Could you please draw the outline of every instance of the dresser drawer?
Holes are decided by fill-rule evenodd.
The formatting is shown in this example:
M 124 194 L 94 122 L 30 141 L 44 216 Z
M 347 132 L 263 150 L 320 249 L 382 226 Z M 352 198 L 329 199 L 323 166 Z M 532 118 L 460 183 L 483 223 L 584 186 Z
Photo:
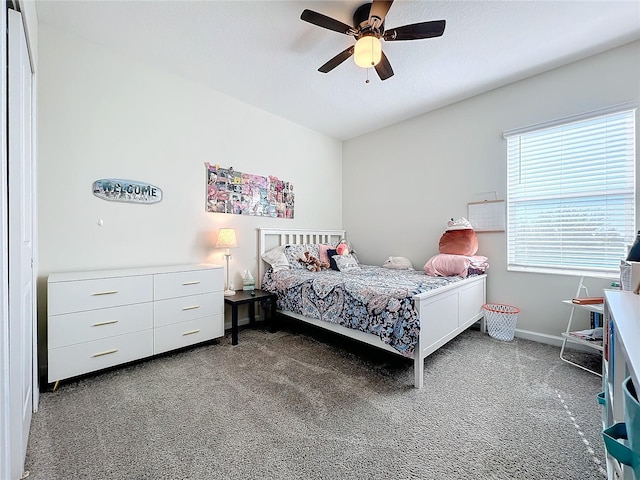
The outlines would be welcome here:
M 158 300 L 205 293 L 222 291 L 224 287 L 223 271 L 220 267 L 215 269 L 197 270 L 190 271 L 166 273 L 154 275 L 154 299 Z
M 213 317 L 201 318 L 198 319 L 160 327 L 154 329 L 154 353 L 157 354 L 220 337 L 224 335 L 224 327 L 222 314 L 218 314 Z
M 150 274 L 140 276 L 119 277 L 63 282 L 52 282 L 48 284 L 48 315 L 54 315 L 83 311 L 153 301 L 153 278 Z
M 60 315 L 48 316 L 48 349 L 56 348 L 99 339 L 153 328 L 153 304 L 149 302 L 118 307 L 114 307 L 98 310 L 92 310 Z
M 208 294 L 197 295 L 161 300 L 154 302 L 154 326 L 157 327 L 186 321 L 204 317 L 210 317 L 214 315 L 223 313 L 223 297 L 218 293 L 206 293 Z
M 50 349 L 48 353 L 48 381 L 52 382 L 113 366 L 153 355 L 153 329 L 131 333 L 54 349 Z

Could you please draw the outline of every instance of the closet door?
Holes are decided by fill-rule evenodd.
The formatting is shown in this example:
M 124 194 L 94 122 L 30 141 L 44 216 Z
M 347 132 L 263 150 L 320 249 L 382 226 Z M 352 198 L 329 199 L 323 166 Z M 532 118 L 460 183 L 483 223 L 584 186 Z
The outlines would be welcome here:
M 8 209 L 9 213 L 8 234 L 9 259 L 8 263 L 9 277 L 9 363 L 10 388 L 9 392 L 10 414 L 10 479 L 22 477 L 33 405 L 34 352 L 33 347 L 35 307 L 33 260 L 34 256 L 33 226 L 34 204 L 34 180 L 32 149 L 32 71 L 21 14 L 13 10 L 8 10 L 8 71 L 8 147 Z
M 10 437 L 9 420 L 11 416 L 7 400 L 9 395 L 9 370 L 8 353 L 9 349 L 8 318 L 8 212 L 7 155 L 6 148 L 2 147 L 0 151 L 0 248 L 2 252 L 0 259 L 0 398 L 0 478 L 9 478 L 10 452 L 9 447 Z M 0 145 L 7 146 L 7 126 L 6 119 L 7 115 L 6 94 L 7 90 L 6 75 L 0 75 L 0 123 Z M 0 10 L 0 71 L 7 72 L 6 58 L 7 54 L 6 32 L 7 20 L 7 8 L 4 4 Z

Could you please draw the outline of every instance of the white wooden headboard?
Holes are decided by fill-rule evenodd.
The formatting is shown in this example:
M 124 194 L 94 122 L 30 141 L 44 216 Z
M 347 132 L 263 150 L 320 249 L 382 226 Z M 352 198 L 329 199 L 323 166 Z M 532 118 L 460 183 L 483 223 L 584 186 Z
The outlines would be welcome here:
M 265 272 L 269 267 L 267 263 L 262 260 L 262 254 L 278 246 L 289 244 L 311 244 L 328 243 L 337 244 L 341 239 L 346 238 L 345 230 L 334 230 L 330 229 L 326 230 L 294 229 L 258 228 L 259 234 L 259 253 L 258 262 L 259 266 L 257 283 L 260 285 Z

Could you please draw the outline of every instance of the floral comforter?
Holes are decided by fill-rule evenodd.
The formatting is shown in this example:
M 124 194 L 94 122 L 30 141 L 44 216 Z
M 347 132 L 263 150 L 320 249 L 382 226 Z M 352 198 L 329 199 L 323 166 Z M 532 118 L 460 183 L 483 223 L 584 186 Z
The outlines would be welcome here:
M 402 271 L 373 266 L 361 265 L 360 269 L 348 273 L 331 270 L 312 272 L 305 269 L 292 269 L 275 272 L 268 270 L 261 285 L 264 290 L 277 294 L 278 298 L 277 305 L 278 309 L 333 323 L 379 336 L 386 343 L 408 357 L 412 357 L 419 333 L 420 323 L 412 296 L 461 280 L 463 277 L 433 277 L 425 275 L 422 271 Z

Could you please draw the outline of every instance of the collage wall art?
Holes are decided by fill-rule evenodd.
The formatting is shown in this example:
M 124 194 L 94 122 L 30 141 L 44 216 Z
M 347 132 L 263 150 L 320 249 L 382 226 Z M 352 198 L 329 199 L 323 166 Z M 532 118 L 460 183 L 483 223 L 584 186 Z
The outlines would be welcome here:
M 294 201 L 293 184 L 271 176 L 267 177 L 235 171 L 232 167 L 226 168 L 205 163 L 207 174 L 207 188 L 206 211 L 211 212 L 280 218 L 294 218 Z

